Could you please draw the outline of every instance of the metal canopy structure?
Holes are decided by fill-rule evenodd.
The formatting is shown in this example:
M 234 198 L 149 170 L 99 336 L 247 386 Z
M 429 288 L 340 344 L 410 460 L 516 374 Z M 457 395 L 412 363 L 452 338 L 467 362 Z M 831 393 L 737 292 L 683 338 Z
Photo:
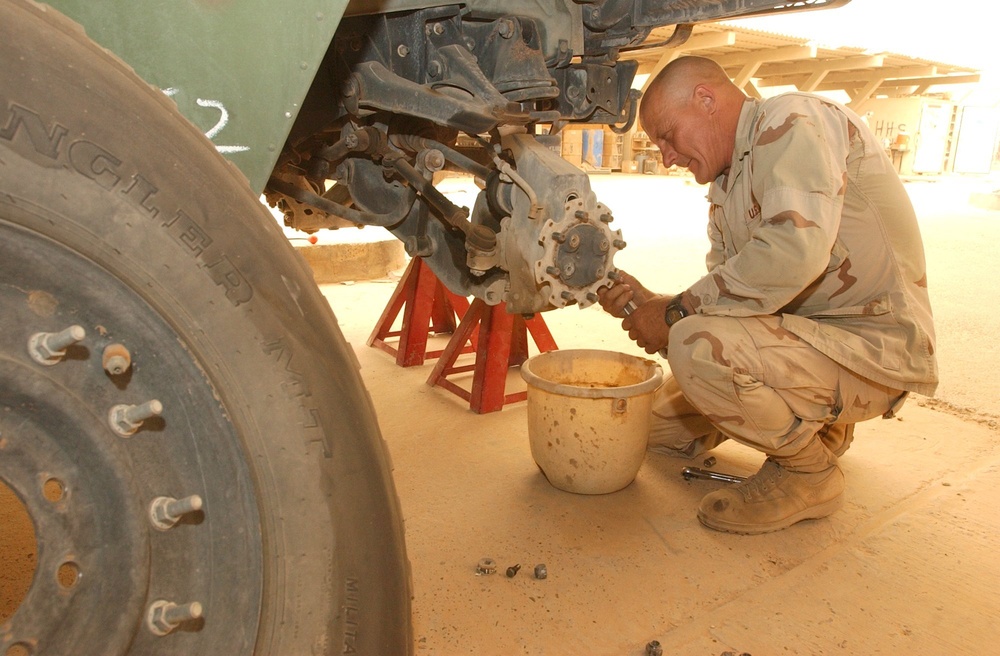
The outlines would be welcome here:
M 682 55 L 697 55 L 711 58 L 724 67 L 729 75 L 748 95 L 761 98 L 761 87 L 793 87 L 801 91 L 814 92 L 844 91 L 850 99 L 848 104 L 857 111 L 871 98 L 878 96 L 901 97 L 926 94 L 934 86 L 977 83 L 981 77 L 977 69 L 927 60 L 889 52 L 874 53 L 863 48 L 820 45 L 805 38 L 744 28 L 730 23 L 705 23 L 692 26 L 665 27 L 653 30 L 640 49 L 622 52 L 622 57 L 640 62 L 639 74 L 650 73 L 650 79 L 669 62 Z

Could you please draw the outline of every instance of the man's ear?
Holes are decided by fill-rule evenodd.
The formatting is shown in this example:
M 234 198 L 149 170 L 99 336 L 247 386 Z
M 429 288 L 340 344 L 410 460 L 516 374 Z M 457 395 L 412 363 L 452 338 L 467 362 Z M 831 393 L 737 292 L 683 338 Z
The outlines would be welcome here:
M 693 97 L 695 106 L 701 109 L 710 115 L 715 113 L 717 108 L 715 92 L 711 87 L 705 84 L 697 84 L 694 90 Z

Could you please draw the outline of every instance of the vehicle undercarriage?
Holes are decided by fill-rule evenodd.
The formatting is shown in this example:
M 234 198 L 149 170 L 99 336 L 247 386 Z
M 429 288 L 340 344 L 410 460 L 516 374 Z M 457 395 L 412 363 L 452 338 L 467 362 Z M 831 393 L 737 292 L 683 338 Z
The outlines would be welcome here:
M 572 124 L 606 125 L 619 134 L 628 130 L 636 119 L 639 92 L 631 88 L 638 64 L 626 58 L 628 51 L 659 44 L 643 44 L 654 26 L 676 25 L 668 44 L 683 44 L 696 21 L 750 13 L 775 6 L 765 1 L 658 2 L 564 0 L 560 2 L 484 2 L 426 7 L 380 14 L 365 13 L 365 2 L 350 7 L 326 56 L 266 188 L 268 201 L 283 211 L 287 225 L 309 231 L 351 224 L 383 226 L 403 241 L 408 255 L 422 257 L 451 290 L 496 304 L 505 302 L 510 313 L 531 313 L 576 304 L 583 308 L 595 302 L 597 289 L 615 279 L 614 255 L 627 244 L 610 225 L 614 214 L 594 197 L 585 173 L 558 156 L 559 131 Z M 460 171 L 475 177 L 483 190 L 472 208 L 457 207 L 433 187 L 434 175 L 441 170 Z

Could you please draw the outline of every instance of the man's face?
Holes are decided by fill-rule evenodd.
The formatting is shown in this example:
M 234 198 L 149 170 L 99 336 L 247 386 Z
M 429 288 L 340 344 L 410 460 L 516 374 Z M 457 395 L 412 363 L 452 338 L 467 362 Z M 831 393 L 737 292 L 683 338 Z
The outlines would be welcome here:
M 732 153 L 730 147 L 727 153 L 719 144 L 718 133 L 708 105 L 695 98 L 688 101 L 670 99 L 642 109 L 640 122 L 651 141 L 659 147 L 665 167 L 675 165 L 689 169 L 699 184 L 705 184 L 714 180 L 729 167 Z

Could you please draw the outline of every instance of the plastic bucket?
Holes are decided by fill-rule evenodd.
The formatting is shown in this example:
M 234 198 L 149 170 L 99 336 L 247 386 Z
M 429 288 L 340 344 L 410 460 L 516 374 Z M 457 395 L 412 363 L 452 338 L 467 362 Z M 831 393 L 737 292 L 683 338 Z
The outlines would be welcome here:
M 521 375 L 528 385 L 527 392 L 528 435 L 533 458 L 552 485 L 566 491 L 582 494 L 604 494 L 622 489 L 633 481 L 643 461 L 647 444 L 654 392 L 663 382 L 663 371 L 659 364 L 650 360 L 616 352 L 597 350 L 563 350 L 540 354 L 529 359 L 521 366 Z

